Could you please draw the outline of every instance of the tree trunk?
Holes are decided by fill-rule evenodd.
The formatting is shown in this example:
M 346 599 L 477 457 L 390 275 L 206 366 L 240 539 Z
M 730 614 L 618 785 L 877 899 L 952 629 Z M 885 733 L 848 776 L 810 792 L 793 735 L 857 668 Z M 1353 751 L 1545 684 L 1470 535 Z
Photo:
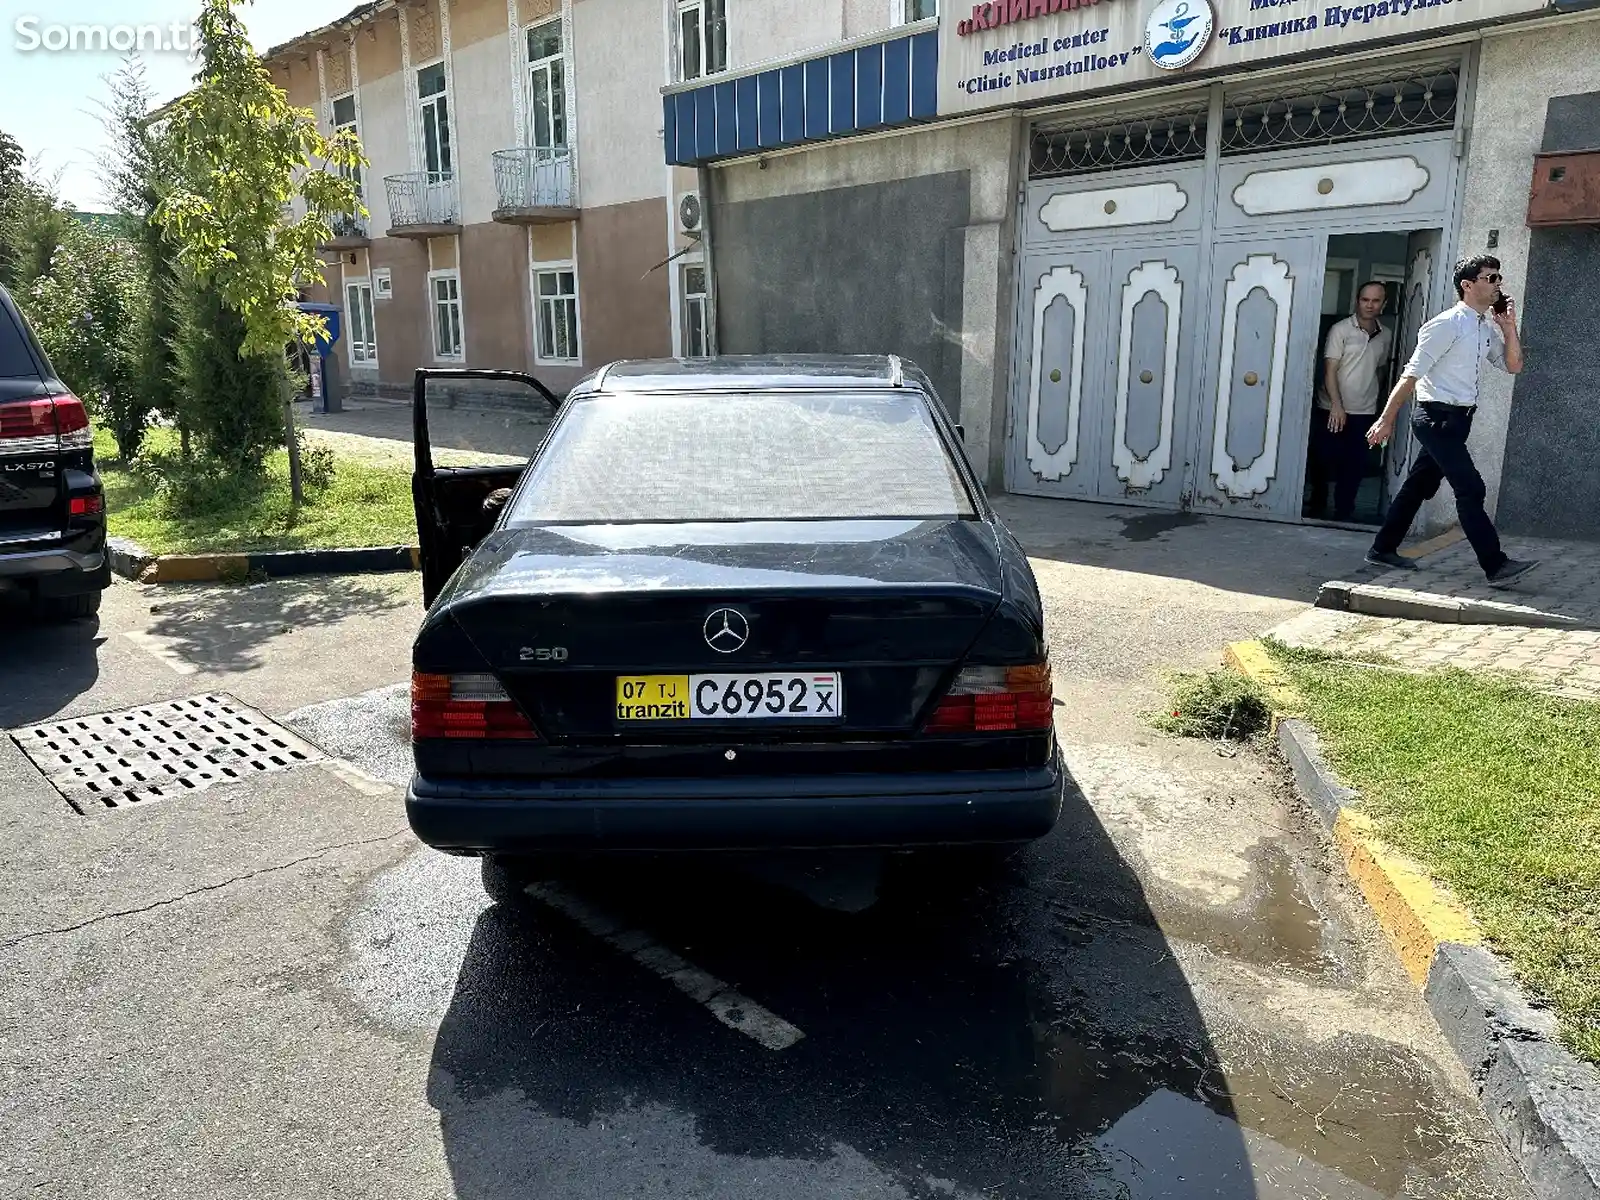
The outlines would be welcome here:
M 294 414 L 294 396 L 292 388 L 286 387 L 284 393 L 284 417 L 292 502 L 296 509 L 303 504 L 303 496 L 299 450 Z

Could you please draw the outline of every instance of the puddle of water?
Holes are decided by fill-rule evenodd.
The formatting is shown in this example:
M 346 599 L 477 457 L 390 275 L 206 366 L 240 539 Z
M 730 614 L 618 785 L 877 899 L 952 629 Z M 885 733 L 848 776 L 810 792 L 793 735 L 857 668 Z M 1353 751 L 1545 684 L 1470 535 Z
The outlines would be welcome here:
M 1145 541 L 1152 540 L 1171 530 L 1202 523 L 1204 518 L 1194 513 L 1182 512 L 1153 512 L 1123 519 L 1122 537 L 1131 541 Z
M 1325 974 L 1337 964 L 1324 946 L 1324 920 L 1309 898 L 1283 845 L 1266 841 L 1251 849 L 1247 856 L 1251 868 L 1240 904 L 1202 908 L 1175 902 L 1164 904 L 1154 897 L 1158 923 L 1168 937 L 1197 942 L 1229 958 L 1262 966 L 1284 966 L 1315 974 Z
M 1452 1105 L 1442 1102 L 1434 1085 L 1401 1047 L 1349 1035 L 1320 1050 L 1315 1058 L 1277 1046 L 1248 1047 L 1237 1059 L 1226 1054 L 1226 1087 L 1239 1120 L 1248 1128 L 1305 1152 L 1319 1163 L 1365 1183 L 1387 1196 L 1398 1194 L 1415 1164 L 1429 1163 L 1443 1173 L 1462 1168 L 1456 1150 L 1473 1135 L 1454 1125 Z
M 1466 1170 L 1451 1153 L 1471 1136 L 1451 1126 L 1435 1088 L 1399 1047 L 1365 1038 L 1346 1037 L 1314 1055 L 1293 1044 L 1247 1044 L 1218 1061 L 1183 1047 L 1097 1041 L 1059 1025 L 1036 1028 L 1040 1094 L 1061 1144 L 1092 1155 L 1134 1196 L 1192 1196 L 1250 1197 L 1270 1193 L 1361 1200 L 1397 1195 L 1409 1179 Z
M 1155 1092 L 1115 1124 L 1094 1146 L 1130 1200 L 1198 1196 L 1243 1200 L 1265 1194 L 1315 1197 L 1319 1200 L 1383 1200 L 1384 1195 L 1253 1130 L 1241 1130 L 1203 1104 L 1168 1090 Z

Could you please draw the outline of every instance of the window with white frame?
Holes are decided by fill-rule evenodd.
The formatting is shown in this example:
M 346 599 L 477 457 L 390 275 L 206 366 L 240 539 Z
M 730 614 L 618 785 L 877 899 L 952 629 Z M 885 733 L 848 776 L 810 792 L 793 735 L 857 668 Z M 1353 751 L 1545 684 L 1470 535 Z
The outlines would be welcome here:
M 704 265 L 688 265 L 682 268 L 682 309 L 683 331 L 682 352 L 687 357 L 707 357 L 712 353 L 709 320 L 709 301 L 706 284 L 706 271 Z
M 345 291 L 350 365 L 371 367 L 377 365 L 377 345 L 372 288 L 368 279 L 347 282 Z
M 912 23 L 935 17 L 938 13 L 937 0 L 891 0 L 892 23 L 896 25 Z
M 423 159 L 429 183 L 443 183 L 453 178 L 453 154 L 445 67 L 442 62 L 419 69 L 417 73 Z
M 575 270 L 570 266 L 544 267 L 535 267 L 534 280 L 537 304 L 537 333 L 536 360 L 542 363 L 576 363 L 581 359 L 578 324 L 578 306 Z
M 557 18 L 526 30 L 526 47 L 528 70 L 528 103 L 530 144 L 533 148 L 565 153 L 568 143 L 565 67 L 562 20 Z
M 348 131 L 359 139 L 359 132 L 355 98 L 354 93 L 333 99 L 332 104 L 333 132 L 337 134 Z M 360 166 L 341 167 L 341 173 L 354 181 L 359 195 L 363 195 L 363 179 Z
M 721 72 L 727 68 L 727 35 L 726 0 L 677 0 L 678 22 L 677 26 L 679 79 L 689 80 Z
M 431 273 L 429 278 L 432 301 L 435 357 L 439 359 L 460 359 L 464 357 L 464 343 L 459 274 L 453 271 Z

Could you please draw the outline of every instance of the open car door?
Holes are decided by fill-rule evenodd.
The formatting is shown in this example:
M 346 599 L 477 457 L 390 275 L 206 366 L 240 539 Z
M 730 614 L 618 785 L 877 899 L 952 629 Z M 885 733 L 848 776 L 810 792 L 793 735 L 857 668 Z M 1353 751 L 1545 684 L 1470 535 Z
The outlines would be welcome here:
M 449 578 L 494 525 L 499 510 L 486 510 L 485 501 L 498 489 L 515 487 L 529 461 L 542 443 L 560 401 L 531 375 L 517 372 L 458 369 L 419 369 L 415 374 L 413 397 L 414 474 L 413 495 L 419 539 L 424 602 L 430 606 Z

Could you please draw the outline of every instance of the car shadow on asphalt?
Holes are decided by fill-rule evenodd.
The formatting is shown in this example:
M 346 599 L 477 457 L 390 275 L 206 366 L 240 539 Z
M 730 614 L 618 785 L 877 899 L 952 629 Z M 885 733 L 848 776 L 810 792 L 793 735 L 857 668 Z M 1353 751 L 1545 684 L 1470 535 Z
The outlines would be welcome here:
M 775 1052 L 717 1023 L 706 1010 L 549 908 L 493 906 L 480 915 L 435 1045 L 428 1087 L 458 1197 L 479 1200 L 532 1196 L 848 1196 L 885 1194 L 1032 1197 L 1255 1196 L 1248 1146 L 1195 999 L 1131 869 L 1075 786 L 1057 828 L 992 880 L 971 888 L 940 874 L 887 867 L 876 905 L 855 914 L 822 909 L 788 890 L 703 860 L 685 859 L 574 871 L 561 880 L 570 892 L 675 951 L 804 1031 L 802 1041 Z
M 44 722 L 93 687 L 99 676 L 98 651 L 106 640 L 97 617 L 65 621 L 46 620 L 32 616 L 25 606 L 0 598 L 0 728 L 16 728 Z

